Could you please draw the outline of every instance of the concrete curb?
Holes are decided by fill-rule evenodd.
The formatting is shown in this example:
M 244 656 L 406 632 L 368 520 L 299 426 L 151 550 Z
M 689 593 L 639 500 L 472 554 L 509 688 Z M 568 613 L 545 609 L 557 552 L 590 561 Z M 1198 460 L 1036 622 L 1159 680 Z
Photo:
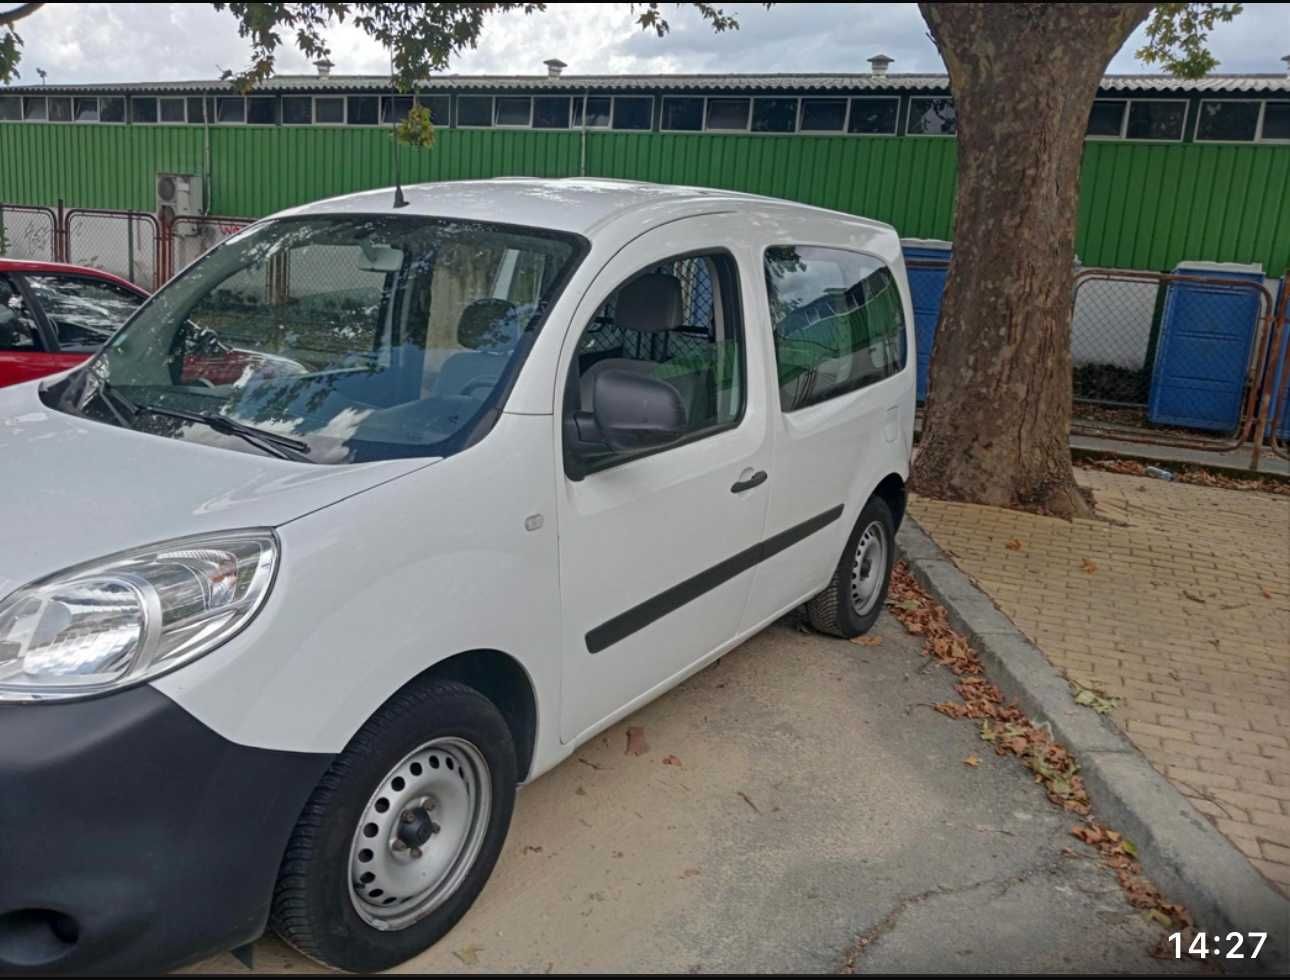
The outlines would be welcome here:
M 1280 895 L 1212 825 L 1154 768 L 1109 719 L 1074 703 L 1068 683 L 1043 655 L 954 563 L 911 517 L 906 517 L 895 544 L 916 579 L 946 608 L 951 625 L 969 638 L 1005 697 L 1015 700 L 1036 722 L 1048 722 L 1055 736 L 1076 756 L 1097 815 L 1134 842 L 1145 870 L 1169 897 L 1191 909 L 1199 928 L 1211 934 L 1265 932 L 1269 935 L 1258 960 L 1221 960 L 1225 972 L 1286 973 L 1290 968 L 1290 901 Z

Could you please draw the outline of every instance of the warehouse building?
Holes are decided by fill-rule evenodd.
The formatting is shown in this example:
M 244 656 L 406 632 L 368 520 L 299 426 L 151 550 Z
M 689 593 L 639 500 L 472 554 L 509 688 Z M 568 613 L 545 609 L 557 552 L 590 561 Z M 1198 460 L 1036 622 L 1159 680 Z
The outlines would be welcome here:
M 866 74 L 682 75 L 600 76 L 571 74 L 554 58 L 541 76 L 436 76 L 417 87 L 415 99 L 429 107 L 437 132 L 433 148 L 399 150 L 405 182 L 509 175 L 600 176 L 725 187 L 793 199 L 887 220 L 905 237 L 950 239 L 955 172 L 955 109 L 946 76 L 899 74 L 878 54 Z M 16 86 L 0 89 L 0 204 L 156 211 L 160 174 L 192 178 L 180 210 L 250 218 L 321 197 L 392 183 L 391 126 L 406 116 L 414 96 L 393 91 L 388 77 L 338 75 L 324 61 L 315 75 L 273 77 L 245 95 L 225 81 Z M 1105 78 L 1087 125 L 1077 251 L 1085 264 L 1164 270 L 1185 259 L 1257 263 L 1271 276 L 1290 267 L 1290 76 L 1281 72 L 1262 75 L 1216 75 L 1195 82 L 1154 75 L 1118 75 Z

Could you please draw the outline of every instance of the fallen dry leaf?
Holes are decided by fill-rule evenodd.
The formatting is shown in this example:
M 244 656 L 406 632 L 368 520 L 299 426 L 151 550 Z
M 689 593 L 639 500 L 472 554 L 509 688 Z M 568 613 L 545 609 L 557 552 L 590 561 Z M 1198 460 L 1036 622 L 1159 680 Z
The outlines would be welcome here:
M 970 755 L 962 760 L 965 765 L 974 768 L 979 767 L 980 759 L 975 755 Z
M 639 726 L 629 726 L 626 731 L 626 747 L 625 754 L 639 756 L 648 751 L 648 744 L 645 739 L 644 729 Z
M 689 878 L 697 876 L 701 874 L 701 870 L 696 867 L 689 867 L 684 869 L 681 875 L 682 878 Z
M 530 853 L 539 854 L 543 852 L 543 847 L 538 845 L 525 845 L 523 849 L 522 853 L 528 854 Z
M 1265 599 L 1271 600 L 1273 597 L 1272 593 L 1266 587 L 1262 589 L 1262 593 Z
M 676 766 L 678 767 L 682 765 L 681 761 L 677 756 L 669 754 L 662 759 L 662 764 L 670 766 Z
M 1097 564 L 1088 558 L 1084 558 L 1081 563 L 1081 569 L 1087 574 L 1094 574 L 1098 569 Z
M 882 641 L 881 636 L 865 635 L 852 638 L 851 642 L 859 645 L 868 647 L 880 645 Z
M 478 964 L 479 960 L 479 953 L 482 952 L 484 947 L 477 945 L 470 945 L 458 950 L 454 951 L 454 955 L 464 964 L 468 966 L 473 966 Z
M 1018 552 L 1023 551 L 1023 544 L 1021 540 L 1016 538 L 1012 538 L 1006 544 L 1007 550 Z

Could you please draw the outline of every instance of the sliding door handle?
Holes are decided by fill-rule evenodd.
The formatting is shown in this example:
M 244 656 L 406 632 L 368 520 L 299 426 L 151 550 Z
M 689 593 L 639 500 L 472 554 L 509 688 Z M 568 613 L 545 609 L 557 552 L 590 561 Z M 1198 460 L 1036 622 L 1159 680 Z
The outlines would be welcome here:
M 741 479 L 731 486 L 731 492 L 737 494 L 757 487 L 764 483 L 768 479 L 768 475 L 764 470 L 760 470 L 747 475 L 749 471 L 745 470 L 745 474 L 741 474 Z

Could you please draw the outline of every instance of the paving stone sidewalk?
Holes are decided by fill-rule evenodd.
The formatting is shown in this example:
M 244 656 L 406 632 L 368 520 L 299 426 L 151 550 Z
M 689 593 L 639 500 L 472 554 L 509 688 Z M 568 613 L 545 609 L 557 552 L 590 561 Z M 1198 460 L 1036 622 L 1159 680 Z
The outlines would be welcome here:
M 1077 479 L 1094 492 L 1099 519 L 1071 522 L 982 506 L 914 499 L 910 513 L 1068 678 L 1118 701 L 1112 715 L 1149 760 L 1271 880 L 1290 893 L 1290 497 L 1210 488 L 1080 469 Z

